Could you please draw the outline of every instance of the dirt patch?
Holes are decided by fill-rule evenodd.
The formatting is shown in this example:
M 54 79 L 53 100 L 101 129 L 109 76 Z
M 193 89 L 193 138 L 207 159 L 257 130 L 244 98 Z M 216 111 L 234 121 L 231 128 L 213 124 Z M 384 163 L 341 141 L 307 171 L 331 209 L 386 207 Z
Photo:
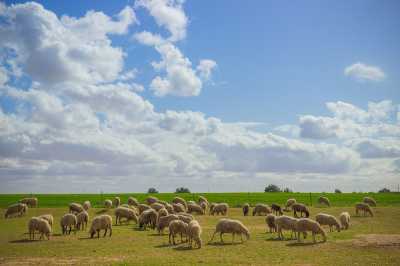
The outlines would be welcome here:
M 360 247 L 396 247 L 400 248 L 400 234 L 364 234 L 362 235 L 358 235 L 355 237 L 357 238 L 352 241 L 353 245 Z
M 0 258 L 0 265 L 59 265 L 88 265 L 111 264 L 121 262 L 125 259 L 122 256 L 120 257 L 95 257 L 97 258 L 89 257 L 76 257 L 72 258 L 42 257 L 24 257 L 18 258 L 14 257 L 10 258 Z

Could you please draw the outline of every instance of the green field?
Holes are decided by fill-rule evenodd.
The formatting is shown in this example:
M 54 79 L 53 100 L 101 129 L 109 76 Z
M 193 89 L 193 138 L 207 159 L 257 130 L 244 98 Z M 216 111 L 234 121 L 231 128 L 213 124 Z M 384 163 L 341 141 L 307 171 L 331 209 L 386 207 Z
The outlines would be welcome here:
M 90 265 L 192 265 L 196 264 L 211 265 L 400 265 L 400 193 L 372 194 L 378 203 L 378 207 L 374 208 L 375 217 L 355 217 L 353 204 L 363 198 L 366 194 L 351 193 L 347 194 L 326 194 L 334 206 L 330 208 L 316 206 L 315 201 L 320 194 L 312 194 L 313 205 L 310 209 L 312 218 L 319 212 L 325 212 L 338 216 L 341 211 L 348 211 L 352 216 L 350 230 L 328 233 L 327 243 L 312 244 L 310 236 L 302 245 L 293 240 L 278 241 L 275 234 L 266 233 L 264 217 L 260 216 L 243 217 L 240 208 L 231 208 L 228 214 L 230 218 L 239 219 L 250 229 L 251 235 L 250 240 L 242 244 L 237 237 L 237 243 L 231 245 L 231 235 L 225 235 L 225 244 L 215 243 L 208 244 L 216 224 L 220 216 L 201 215 L 196 217 L 203 229 L 203 246 L 200 250 L 187 248 L 185 244 L 170 247 L 167 234 L 160 236 L 153 230 L 143 231 L 139 230 L 136 224 L 113 226 L 113 234 L 111 238 L 89 239 L 87 231 L 80 231 L 69 236 L 60 235 L 59 219 L 67 210 L 67 204 L 74 201 L 79 202 L 88 199 L 99 204 L 106 198 L 111 198 L 117 195 L 124 201 L 131 195 L 143 200 L 148 194 L 72 195 L 36 195 L 39 199 L 39 208 L 30 208 L 24 217 L 8 219 L 4 219 L 4 210 L 2 210 L 0 221 L 0 264 L 11 265 L 51 265 L 55 264 Z M 287 198 L 293 197 L 307 204 L 309 197 L 308 193 L 238 193 L 210 193 L 205 195 L 211 201 L 224 201 L 233 206 L 246 202 L 284 203 Z M 28 241 L 27 222 L 30 217 L 51 212 L 55 218 L 51 241 Z M 0 195 L 2 207 L 7 205 L 26 195 Z M 175 194 L 158 194 L 159 199 L 170 200 Z M 92 208 L 89 213 L 91 218 L 104 209 Z M 193 199 L 193 194 L 184 194 L 185 199 Z M 109 214 L 113 215 L 113 210 L 107 210 Z M 291 233 L 285 232 L 288 239 Z

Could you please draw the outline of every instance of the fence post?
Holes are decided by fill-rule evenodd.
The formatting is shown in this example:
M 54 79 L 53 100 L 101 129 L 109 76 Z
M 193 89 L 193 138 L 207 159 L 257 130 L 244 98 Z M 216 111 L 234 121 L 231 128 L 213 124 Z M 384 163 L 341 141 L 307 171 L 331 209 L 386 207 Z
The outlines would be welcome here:
M 312 206 L 312 195 L 310 191 L 309 195 L 310 201 L 310 206 Z

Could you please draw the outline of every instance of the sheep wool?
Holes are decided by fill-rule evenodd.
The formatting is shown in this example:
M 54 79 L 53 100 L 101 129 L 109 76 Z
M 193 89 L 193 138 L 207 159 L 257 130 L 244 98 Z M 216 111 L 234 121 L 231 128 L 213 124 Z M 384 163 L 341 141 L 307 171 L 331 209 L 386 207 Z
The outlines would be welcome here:
M 38 231 L 41 235 L 40 234 L 40 239 L 42 239 L 45 235 L 50 241 L 50 235 L 52 231 L 50 226 L 47 220 L 37 217 L 33 217 L 29 220 L 28 225 L 29 238 L 30 240 L 35 239 L 35 231 Z
M 93 238 L 97 231 L 97 235 L 98 239 L 100 236 L 100 232 L 101 230 L 105 230 L 103 237 L 105 237 L 107 233 L 108 229 L 109 231 L 109 237 L 111 237 L 112 233 L 112 217 L 109 215 L 99 215 L 101 216 L 96 216 L 92 221 L 92 223 L 89 232 L 91 238 Z
M 118 223 L 121 224 L 121 219 L 124 218 L 126 219 L 126 223 L 128 223 L 132 220 L 136 223 L 138 223 L 138 218 L 134 210 L 130 208 L 120 206 L 116 208 L 114 214 L 115 212 L 116 219 L 115 224 L 117 225 Z
M 339 217 L 340 221 L 342 225 L 342 229 L 348 230 L 347 229 L 349 228 L 350 222 L 350 214 L 347 212 L 342 212 Z
M 178 234 L 180 234 L 181 238 L 181 243 L 183 243 L 182 237 L 183 235 L 187 236 L 188 228 L 188 224 L 180 220 L 174 220 L 169 223 L 169 242 L 171 245 L 171 237 L 172 239 L 172 243 L 176 246 L 175 237 Z
M 234 241 L 235 234 L 239 234 L 241 237 L 241 241 L 243 242 L 242 234 L 246 235 L 247 241 L 250 237 L 250 233 L 248 229 L 242 222 L 238 220 L 228 219 L 220 219 L 217 224 L 214 232 L 210 241 L 211 242 L 212 242 L 216 233 L 220 233 L 220 239 L 222 243 L 223 241 L 223 234 L 226 233 L 232 233 L 232 244 Z
M 269 231 L 269 233 L 276 232 L 276 226 L 275 222 L 276 216 L 273 214 L 268 214 L 265 219 L 266 225 L 267 223 L 267 228 Z
M 76 228 L 77 222 L 77 218 L 74 214 L 70 213 L 68 213 L 61 217 L 60 224 L 62 230 L 62 234 L 70 234 L 73 227 Z M 69 232 L 68 230 L 69 227 Z
M 272 213 L 271 209 L 268 205 L 264 204 L 262 204 L 258 203 L 258 205 L 257 203 L 253 210 L 253 216 L 258 215 L 266 215 L 270 213 Z
M 328 225 L 331 233 L 332 229 L 332 227 L 335 226 L 337 231 L 340 232 L 341 228 L 341 225 L 338 219 L 332 215 L 327 214 L 323 213 L 320 213 L 316 215 L 316 220 L 321 226 L 326 225 Z
M 38 205 L 38 199 L 36 198 L 24 198 L 20 200 L 19 199 L 19 203 L 23 203 L 30 207 L 37 207 Z
M 250 206 L 248 203 L 245 203 L 242 208 L 243 214 L 245 216 L 247 216 L 249 212 Z
M 217 204 L 213 207 L 211 211 L 211 215 L 215 215 L 214 214 L 218 215 L 220 214 L 225 216 L 225 214 L 226 216 L 229 208 L 229 205 L 226 203 L 220 203 L 218 204 Z
M 54 220 L 53 215 L 49 214 L 42 214 L 44 215 L 40 215 L 38 218 L 44 219 L 48 221 L 48 222 L 51 227 L 53 226 L 53 222 Z
M 5 217 L 6 219 L 11 217 L 20 216 L 24 215 L 27 211 L 28 210 L 28 206 L 26 204 L 22 203 L 15 203 L 17 204 L 10 205 L 7 209 L 5 213 Z
M 202 229 L 198 221 L 194 220 L 188 224 L 188 229 L 189 245 L 192 249 L 193 247 L 193 241 L 195 242 L 195 246 L 198 245 L 196 246 L 200 249 L 202 246 L 201 233 L 202 235 Z
M 318 234 L 321 234 L 324 242 L 326 241 L 326 234 L 324 230 L 319 223 L 308 218 L 301 218 L 297 221 L 296 226 L 296 231 L 298 235 L 297 240 L 298 238 L 298 242 L 301 242 L 300 232 L 301 234 L 302 232 L 305 238 L 307 231 L 311 231 L 313 238 L 313 242 L 316 243 L 316 238 L 314 237 Z
M 79 231 L 82 227 L 82 231 L 83 230 L 88 227 L 87 226 L 89 219 L 89 214 L 85 211 L 83 211 L 78 214 L 77 215 L 77 228 Z

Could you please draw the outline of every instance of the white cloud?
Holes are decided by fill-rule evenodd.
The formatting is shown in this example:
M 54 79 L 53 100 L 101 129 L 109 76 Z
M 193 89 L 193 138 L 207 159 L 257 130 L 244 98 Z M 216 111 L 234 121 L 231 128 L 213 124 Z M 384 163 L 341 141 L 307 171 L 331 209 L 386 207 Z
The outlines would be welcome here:
M 379 67 L 364 64 L 364 63 L 359 62 L 351 65 L 345 68 L 344 73 L 347 76 L 349 76 L 356 79 L 356 80 L 363 81 L 380 81 L 384 79 L 386 75 L 385 74 Z
M 207 59 L 202 59 L 196 69 L 199 73 L 199 76 L 205 80 L 209 80 L 211 76 L 212 70 L 217 67 L 217 63 L 213 60 Z
M 340 124 L 334 119 L 327 117 L 316 117 L 308 115 L 306 116 L 301 116 L 299 121 L 300 131 L 300 136 L 304 138 L 323 139 L 328 138 L 337 137 L 336 133 L 340 126 Z
M 165 41 L 160 35 L 151 33 L 147 31 L 141 31 L 143 32 L 135 33 L 133 37 L 139 42 L 142 44 L 149 46 L 154 46 L 159 45 Z
M 352 141 L 350 145 L 364 158 L 400 158 L 400 143 L 399 139 L 393 140 L 395 139 L 362 139 L 360 140 Z

